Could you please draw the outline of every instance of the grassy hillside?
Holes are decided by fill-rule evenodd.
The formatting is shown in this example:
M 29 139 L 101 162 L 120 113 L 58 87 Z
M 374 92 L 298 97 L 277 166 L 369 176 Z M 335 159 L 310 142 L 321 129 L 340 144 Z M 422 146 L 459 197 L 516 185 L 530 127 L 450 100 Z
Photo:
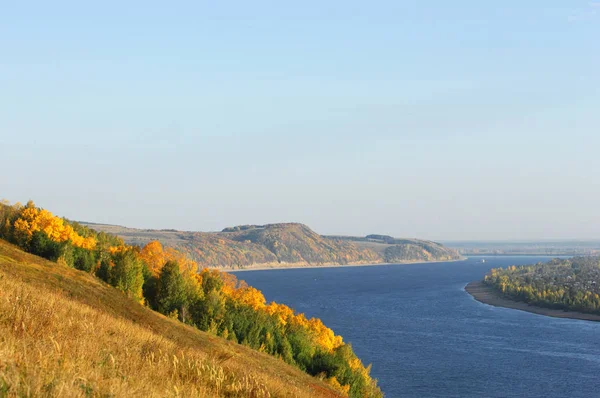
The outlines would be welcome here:
M 152 241 L 143 247 L 127 245 L 120 238 L 82 226 L 59 217 L 29 201 L 26 205 L 17 204 L 0 206 L 0 238 L 17 245 L 19 249 L 45 258 L 66 269 L 72 268 L 96 277 L 124 294 L 127 298 L 159 313 L 211 334 L 245 346 L 278 359 L 324 381 L 347 397 L 382 397 L 376 381 L 370 377 L 370 366 L 365 366 L 353 351 L 351 346 L 316 318 L 308 318 L 283 304 L 267 301 L 261 292 L 236 279 L 234 275 L 200 267 L 184 253 L 172 248 L 165 248 L 157 241 Z M 49 268 L 49 278 L 55 268 Z M 94 295 L 83 295 L 88 299 Z
M 83 223 L 94 229 L 117 235 L 130 244 L 143 245 L 153 240 L 157 240 L 168 246 L 183 250 L 202 267 L 237 268 L 246 268 L 255 266 L 316 265 L 396 263 L 423 261 L 444 261 L 461 258 L 457 252 L 438 243 L 414 239 L 397 239 L 382 235 L 370 235 L 366 237 L 324 236 L 318 234 L 305 225 L 296 223 L 286 223 L 262 225 L 250 225 L 227 228 L 220 232 L 192 232 L 169 230 L 142 230 L 111 225 Z
M 339 395 L 322 382 L 275 358 L 201 331 L 148 309 L 91 275 L 23 252 L 15 246 L 0 240 L 0 396 L 141 396 L 145 397 L 196 396 L 261 397 L 265 396 L 334 397 Z

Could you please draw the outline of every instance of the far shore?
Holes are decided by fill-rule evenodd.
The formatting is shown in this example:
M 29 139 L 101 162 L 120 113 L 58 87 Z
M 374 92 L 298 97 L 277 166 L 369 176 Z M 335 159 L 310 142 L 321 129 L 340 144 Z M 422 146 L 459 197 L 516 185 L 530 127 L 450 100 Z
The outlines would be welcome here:
M 396 262 L 392 263 L 364 263 L 342 264 L 332 264 L 330 263 L 321 265 L 317 265 L 305 263 L 272 263 L 267 265 L 263 264 L 236 269 L 230 268 L 210 268 L 212 269 L 216 269 L 223 272 L 240 272 L 253 271 L 276 270 L 301 269 L 330 268 L 364 267 L 388 265 L 400 265 L 425 264 L 447 262 L 458 262 L 466 260 L 466 256 L 461 258 L 453 260 L 443 260 L 421 261 Z M 305 265 L 298 265 L 300 264 L 307 264 Z
M 473 296 L 475 300 L 488 305 L 513 309 L 551 317 L 575 319 L 600 322 L 600 315 L 591 314 L 572 311 L 568 311 L 557 309 L 553 309 L 536 306 L 530 304 L 509 299 L 503 296 L 493 288 L 484 284 L 481 280 L 469 283 L 465 286 L 464 290 Z

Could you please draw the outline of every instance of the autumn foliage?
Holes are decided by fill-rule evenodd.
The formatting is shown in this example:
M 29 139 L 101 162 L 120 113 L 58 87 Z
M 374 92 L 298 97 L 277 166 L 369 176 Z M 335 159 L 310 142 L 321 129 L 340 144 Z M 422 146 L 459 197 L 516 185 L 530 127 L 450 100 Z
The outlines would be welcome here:
M 62 218 L 55 216 L 49 211 L 42 209 L 37 209 L 31 202 L 20 210 L 19 218 L 14 221 L 14 233 L 17 240 L 24 242 L 30 242 L 35 232 L 41 231 L 51 240 L 55 242 L 61 242 L 70 241 L 74 246 L 90 250 L 94 249 L 97 243 L 94 237 L 83 237 L 76 232 L 71 225 L 67 224 Z
M 171 261 L 177 262 L 181 269 L 194 272 L 195 273 L 197 269 L 197 264 L 191 260 L 185 254 L 170 247 L 164 248 L 159 241 L 151 241 L 142 248 L 140 252 L 140 257 L 146 264 L 154 275 L 158 275 L 161 269 L 165 264 L 166 262 Z

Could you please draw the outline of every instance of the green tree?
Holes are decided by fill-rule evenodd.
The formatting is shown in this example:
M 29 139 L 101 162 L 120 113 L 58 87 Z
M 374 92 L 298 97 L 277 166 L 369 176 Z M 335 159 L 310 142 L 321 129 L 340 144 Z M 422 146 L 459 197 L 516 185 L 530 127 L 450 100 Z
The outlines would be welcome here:
M 111 275 L 111 270 L 110 259 L 106 258 L 101 260 L 100 261 L 100 265 L 97 271 L 96 272 L 96 276 L 104 281 L 108 283 L 110 283 Z
M 189 307 L 192 301 L 197 298 L 191 280 L 183 274 L 182 274 L 178 263 L 174 261 L 168 261 L 161 269 L 157 285 L 157 290 L 156 303 L 159 311 L 166 315 L 171 314 L 177 311 L 178 316 L 181 321 L 185 322 L 188 317 Z
M 93 252 L 89 250 L 77 247 L 74 247 L 73 258 L 74 256 L 73 266 L 77 269 L 87 272 L 91 272 L 94 271 L 96 264 L 96 260 Z
M 158 282 L 158 276 L 154 275 L 145 262 L 144 261 L 142 269 L 143 279 L 143 294 L 147 305 L 154 310 L 158 310 L 157 298 Z
M 142 261 L 131 251 L 125 251 L 114 255 L 114 267 L 110 270 L 109 283 L 125 293 L 129 297 L 130 297 L 143 302 L 142 288 L 144 280 L 142 270 Z
M 36 231 L 32 236 L 29 245 L 29 252 L 52 261 L 56 261 L 61 255 L 63 251 L 65 244 L 52 241 L 46 234 L 40 231 Z

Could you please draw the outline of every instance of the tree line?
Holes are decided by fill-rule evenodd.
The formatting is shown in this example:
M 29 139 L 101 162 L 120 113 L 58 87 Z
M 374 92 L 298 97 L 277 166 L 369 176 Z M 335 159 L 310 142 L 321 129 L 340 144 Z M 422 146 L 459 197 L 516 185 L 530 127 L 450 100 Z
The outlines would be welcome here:
M 493 269 L 484 277 L 484 283 L 494 288 L 507 297 L 542 307 L 575 311 L 589 313 L 600 314 L 600 257 L 577 257 L 569 259 L 555 259 L 547 263 L 542 263 L 517 267 L 511 266 L 505 269 L 499 268 Z

